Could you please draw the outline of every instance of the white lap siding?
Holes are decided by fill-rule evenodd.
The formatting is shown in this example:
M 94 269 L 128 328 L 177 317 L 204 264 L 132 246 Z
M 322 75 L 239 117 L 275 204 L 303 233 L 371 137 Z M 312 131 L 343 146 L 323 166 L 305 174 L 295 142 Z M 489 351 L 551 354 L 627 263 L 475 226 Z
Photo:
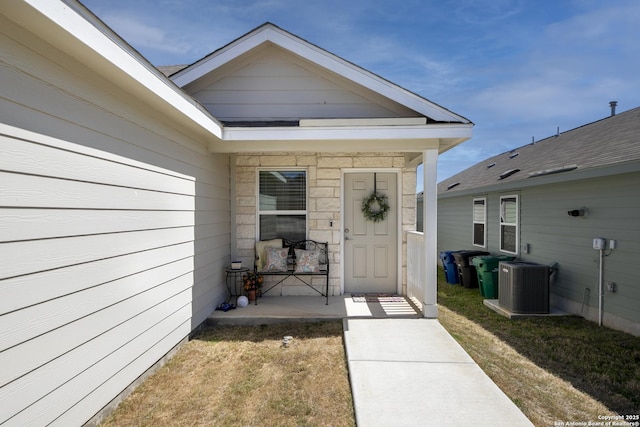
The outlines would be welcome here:
M 48 44 L 25 33 L 18 43 L 12 36 L 21 32 L 0 16 L 0 367 L 0 425 L 81 425 L 91 419 L 141 375 L 189 335 L 225 297 L 224 270 L 230 259 L 229 163 L 226 155 L 209 155 L 189 130 L 102 77 L 97 76 Z
M 37 425 L 49 423 L 67 411 L 84 413 L 82 408 L 107 390 L 107 401 L 159 359 L 191 330 L 191 315 L 193 275 L 195 182 L 193 178 L 82 147 L 75 153 L 71 144 L 42 137 L 35 141 L 15 138 L 5 126 L 1 139 L 0 176 L 0 260 L 0 366 L 4 367 L 0 373 L 0 421 L 13 425 Z M 71 416 L 70 421 L 83 420 Z

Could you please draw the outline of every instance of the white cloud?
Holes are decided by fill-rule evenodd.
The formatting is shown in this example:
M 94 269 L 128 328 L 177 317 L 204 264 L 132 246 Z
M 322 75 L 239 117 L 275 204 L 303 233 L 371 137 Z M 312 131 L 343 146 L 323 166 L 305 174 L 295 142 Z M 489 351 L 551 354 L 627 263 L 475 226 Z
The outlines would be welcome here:
M 597 8 L 575 13 L 567 18 L 558 20 L 540 28 L 534 42 L 523 50 L 514 50 L 514 54 L 477 68 L 477 86 L 466 96 L 457 100 L 460 110 L 469 111 L 469 118 L 476 123 L 473 139 L 443 156 L 449 164 L 467 161 L 475 150 L 471 147 L 486 147 L 485 154 L 476 160 L 528 143 L 533 135 L 536 140 L 552 135 L 558 126 L 564 131 L 607 116 L 611 99 L 619 101 L 619 112 L 637 106 L 640 83 L 636 76 L 640 73 L 640 30 L 635 23 L 640 22 L 640 3 L 634 2 L 591 3 Z M 580 2 L 581 7 L 590 3 Z
M 460 0 L 452 7 L 457 18 L 466 23 L 476 25 L 491 26 L 510 18 L 521 12 L 523 0 Z
M 183 53 L 190 50 L 191 46 L 187 43 L 176 39 L 169 34 L 165 29 L 145 23 L 140 20 L 136 16 L 127 14 L 116 13 L 111 13 L 102 18 L 122 37 L 130 44 L 140 50 L 151 49 L 172 54 Z

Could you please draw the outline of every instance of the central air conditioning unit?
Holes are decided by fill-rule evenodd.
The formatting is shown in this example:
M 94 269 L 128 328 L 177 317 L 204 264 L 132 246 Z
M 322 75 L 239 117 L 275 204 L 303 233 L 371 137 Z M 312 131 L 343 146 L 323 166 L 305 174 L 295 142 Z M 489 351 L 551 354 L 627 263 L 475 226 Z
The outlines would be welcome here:
M 514 261 L 503 261 L 499 263 L 499 269 L 498 284 L 499 288 L 498 297 L 500 306 L 514 313 L 531 314 L 545 314 L 549 313 L 549 280 L 550 266 L 526 262 Z

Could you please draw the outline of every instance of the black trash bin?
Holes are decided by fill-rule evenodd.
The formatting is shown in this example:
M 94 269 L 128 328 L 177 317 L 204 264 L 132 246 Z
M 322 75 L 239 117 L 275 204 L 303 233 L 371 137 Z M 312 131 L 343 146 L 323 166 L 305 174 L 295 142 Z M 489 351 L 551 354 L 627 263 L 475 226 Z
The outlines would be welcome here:
M 470 261 L 470 259 L 476 256 L 489 255 L 490 252 L 473 250 L 466 250 L 453 253 L 458 271 L 459 281 L 462 286 L 466 288 L 477 288 L 478 286 L 477 274 L 474 266 Z

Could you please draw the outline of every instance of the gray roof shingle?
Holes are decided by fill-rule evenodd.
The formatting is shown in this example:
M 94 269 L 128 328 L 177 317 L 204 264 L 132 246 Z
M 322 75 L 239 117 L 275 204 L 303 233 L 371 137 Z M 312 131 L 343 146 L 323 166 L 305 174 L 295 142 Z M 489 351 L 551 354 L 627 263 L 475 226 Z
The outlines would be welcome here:
M 158 70 L 162 72 L 164 75 L 168 77 L 187 67 L 187 65 L 171 65 L 167 66 L 157 66 Z
M 486 159 L 438 184 L 438 194 L 450 193 L 515 182 L 534 179 L 538 176 L 548 175 L 554 173 L 567 173 L 571 171 L 612 165 L 640 160 L 640 106 L 633 109 L 611 116 Z

